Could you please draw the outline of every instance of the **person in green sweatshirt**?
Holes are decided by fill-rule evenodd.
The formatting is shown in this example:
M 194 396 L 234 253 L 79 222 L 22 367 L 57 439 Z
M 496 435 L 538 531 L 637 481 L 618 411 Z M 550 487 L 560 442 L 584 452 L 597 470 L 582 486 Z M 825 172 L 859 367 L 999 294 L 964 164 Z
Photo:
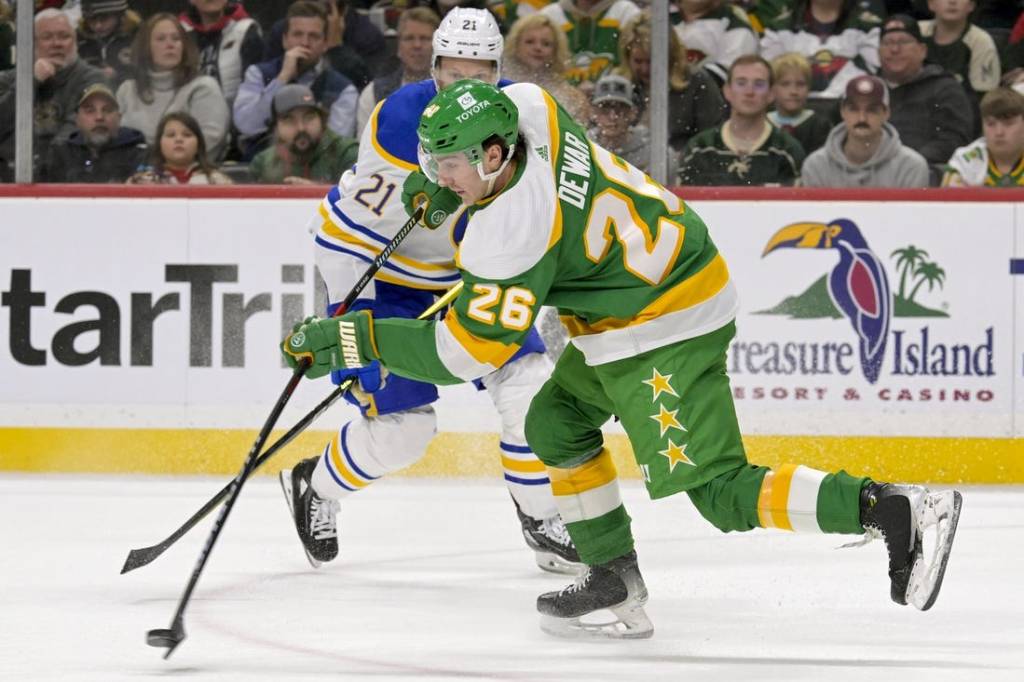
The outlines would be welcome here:
M 305 85 L 291 84 L 283 87 L 275 94 L 272 105 L 274 144 L 260 153 L 253 159 L 250 169 L 256 182 L 271 184 L 303 184 L 336 183 L 341 175 L 355 163 L 358 152 L 358 142 L 352 138 L 340 136 L 327 128 L 325 111 L 316 101 L 312 91 Z

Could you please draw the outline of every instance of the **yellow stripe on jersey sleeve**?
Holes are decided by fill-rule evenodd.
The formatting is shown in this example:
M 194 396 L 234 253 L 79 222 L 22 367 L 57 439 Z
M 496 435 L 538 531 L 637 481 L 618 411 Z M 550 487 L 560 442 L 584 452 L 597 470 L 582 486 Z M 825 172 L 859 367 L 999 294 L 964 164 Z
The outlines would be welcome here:
M 361 239 L 350 232 L 344 230 L 333 221 L 330 213 L 322 203 L 319 212 L 324 221 L 321 228 L 322 233 L 327 236 L 350 245 L 359 247 L 372 252 L 374 257 L 380 254 L 382 250 L 376 245 Z M 434 264 L 410 258 L 397 253 L 393 253 L 388 259 L 408 267 L 430 272 L 450 272 L 454 267 L 454 263 L 446 264 Z M 441 285 L 437 285 L 433 288 L 441 288 Z
M 471 333 L 462 325 L 454 308 L 451 308 L 444 319 L 444 323 L 450 333 L 464 350 L 478 363 L 491 365 L 496 369 L 504 365 L 520 348 L 519 344 L 506 344 L 499 341 L 482 338 Z
M 410 163 L 389 153 L 378 141 L 378 116 L 382 106 L 386 100 L 381 100 L 376 106 L 373 111 L 370 118 L 371 132 L 371 140 L 373 145 L 379 156 L 388 162 L 398 167 L 411 172 L 419 170 L 418 165 Z

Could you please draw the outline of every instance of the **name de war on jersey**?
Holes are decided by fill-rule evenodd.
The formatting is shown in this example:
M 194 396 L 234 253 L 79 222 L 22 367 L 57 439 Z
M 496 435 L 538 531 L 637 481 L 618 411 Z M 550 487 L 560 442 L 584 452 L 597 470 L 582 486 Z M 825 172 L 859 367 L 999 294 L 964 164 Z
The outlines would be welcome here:
M 563 163 L 558 182 L 558 194 L 559 198 L 581 210 L 584 209 L 591 176 L 590 150 L 585 141 L 581 140 L 570 132 L 566 131 L 563 137 Z M 572 179 L 571 174 L 583 179 L 579 181 Z

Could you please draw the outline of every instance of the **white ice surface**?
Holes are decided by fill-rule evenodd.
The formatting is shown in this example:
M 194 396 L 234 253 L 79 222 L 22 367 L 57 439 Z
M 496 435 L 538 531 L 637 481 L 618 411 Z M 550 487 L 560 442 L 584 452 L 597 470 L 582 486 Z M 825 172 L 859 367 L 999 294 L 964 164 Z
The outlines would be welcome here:
M 0 475 L 0 680 L 101 680 L 172 679 L 258 682 L 266 680 L 547 680 L 633 682 L 657 680 L 971 681 L 1024 680 L 1024 488 L 965 488 L 963 516 L 942 594 L 932 611 L 924 613 L 889 602 L 883 545 L 835 550 L 846 538 L 763 531 L 724 535 L 704 523 L 683 495 L 652 503 L 634 482 L 624 483 L 624 499 L 633 518 L 642 569 L 652 596 L 647 610 L 657 628 L 653 640 L 584 644 L 552 639 L 539 631 L 534 606 L 536 594 L 565 585 L 566 579 L 538 571 L 519 536 L 513 508 L 502 485 L 490 481 L 393 479 L 379 482 L 344 505 L 341 517 L 342 557 L 316 572 L 306 564 L 275 479 L 260 477 L 247 485 L 206 568 L 185 618 L 188 637 L 169 660 L 143 642 L 147 629 L 167 627 L 211 524 L 207 520 L 154 563 L 123 576 L 118 574 L 128 549 L 157 542 L 182 522 L 225 482 L 219 479 Z

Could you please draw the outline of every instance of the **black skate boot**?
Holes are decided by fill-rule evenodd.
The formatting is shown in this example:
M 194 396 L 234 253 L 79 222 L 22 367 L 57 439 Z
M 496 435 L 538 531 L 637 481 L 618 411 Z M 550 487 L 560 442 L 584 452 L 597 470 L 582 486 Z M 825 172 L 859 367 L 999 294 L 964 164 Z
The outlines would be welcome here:
M 338 554 L 336 515 L 340 504 L 335 500 L 322 498 L 316 494 L 311 484 L 311 479 L 319 459 L 315 457 L 301 461 L 293 470 L 282 470 L 279 476 L 281 484 L 299 536 L 310 564 L 315 568 L 319 568 L 321 563 L 333 560 Z
M 649 596 L 638 568 L 636 553 L 632 551 L 627 554 L 603 564 L 588 566 L 573 584 L 557 592 L 544 593 L 538 597 L 537 608 L 541 614 L 541 629 L 550 634 L 561 637 L 585 639 L 632 639 L 647 638 L 653 636 L 653 625 L 642 608 Z M 603 610 L 610 611 L 615 619 L 585 618 Z
M 542 570 L 554 573 L 576 575 L 582 569 L 578 554 L 566 528 L 559 515 L 544 519 L 537 519 L 526 515 L 516 502 L 516 509 L 526 543 L 534 551 L 537 564 Z
M 934 493 L 921 486 L 880 483 L 871 483 L 861 490 L 861 522 L 870 537 L 883 537 L 888 553 L 892 600 L 901 605 L 911 604 L 921 610 L 927 610 L 934 604 L 939 592 L 956 530 L 962 502 L 960 494 L 954 490 Z M 935 541 L 929 540 L 930 552 L 926 553 L 924 547 L 926 533 L 933 527 L 935 531 Z

